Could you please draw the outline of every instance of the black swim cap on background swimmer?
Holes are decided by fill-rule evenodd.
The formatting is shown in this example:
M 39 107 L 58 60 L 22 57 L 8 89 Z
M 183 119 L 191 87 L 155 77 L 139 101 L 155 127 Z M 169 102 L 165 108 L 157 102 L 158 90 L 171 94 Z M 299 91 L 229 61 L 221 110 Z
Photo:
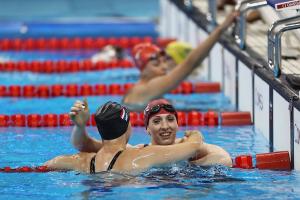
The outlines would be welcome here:
M 95 116 L 95 121 L 99 132 L 103 140 L 112 140 L 117 138 L 124 134 L 126 132 L 129 122 L 130 118 L 129 116 L 129 112 L 126 107 L 124 107 L 118 103 L 109 101 L 102 106 L 97 109 Z

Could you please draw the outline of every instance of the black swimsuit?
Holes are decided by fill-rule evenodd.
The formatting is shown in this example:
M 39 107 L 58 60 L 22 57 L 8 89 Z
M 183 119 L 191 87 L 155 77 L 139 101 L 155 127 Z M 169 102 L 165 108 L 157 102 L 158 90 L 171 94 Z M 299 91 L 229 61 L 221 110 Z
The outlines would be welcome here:
M 117 159 L 123 151 L 122 150 L 118 152 L 117 152 L 111 161 L 110 165 L 108 166 L 107 171 L 110 171 L 113 167 Z M 96 155 L 92 157 L 90 164 L 90 172 L 91 174 L 95 174 L 95 161 Z

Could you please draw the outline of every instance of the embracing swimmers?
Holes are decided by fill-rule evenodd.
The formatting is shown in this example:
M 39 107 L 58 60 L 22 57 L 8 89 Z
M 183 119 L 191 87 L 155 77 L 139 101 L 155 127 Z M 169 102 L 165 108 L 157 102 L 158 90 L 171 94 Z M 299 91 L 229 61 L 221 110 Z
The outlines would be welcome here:
M 176 134 L 178 130 L 177 112 L 173 106 L 165 99 L 152 100 L 145 109 L 144 114 L 144 120 L 147 133 L 151 136 L 151 145 L 137 145 L 137 147 L 142 148 L 146 146 L 164 146 L 171 145 L 185 141 L 184 138 L 178 139 L 176 141 Z M 97 152 L 101 149 L 103 142 L 96 140 L 88 135 L 85 129 L 85 125 L 90 116 L 87 101 L 85 100 L 84 102 L 78 101 L 75 102 L 71 109 L 70 116 L 75 125 L 72 134 L 72 144 L 81 152 Z M 189 160 L 198 165 L 205 166 L 219 164 L 227 166 L 232 166 L 232 161 L 230 155 L 222 148 L 216 145 L 210 144 L 204 142 L 199 145 L 199 149 L 196 155 Z M 202 138 L 202 134 L 198 131 L 185 131 L 188 133 L 194 133 L 200 135 Z M 81 109 L 83 104 L 86 109 Z
M 159 166 L 187 159 L 194 156 L 200 148 L 203 141 L 199 134 L 196 134 L 192 132 L 187 132 L 183 143 L 165 146 L 154 145 L 146 148 L 131 148 L 126 146 L 131 134 L 131 127 L 129 113 L 128 109 L 115 102 L 108 102 L 96 110 L 95 119 L 99 133 L 102 138 L 101 148 L 96 152 L 91 153 L 87 152 L 83 152 L 73 155 L 67 155 L 59 156 L 51 160 L 47 161 L 44 165 L 53 170 L 74 170 L 89 173 L 95 173 L 105 171 L 111 171 L 130 173 L 134 173 L 142 171 L 154 166 Z M 75 123 L 75 127 L 79 124 L 85 121 L 78 118 L 79 123 Z M 88 109 L 81 106 L 81 110 L 77 110 L 78 114 L 83 110 Z

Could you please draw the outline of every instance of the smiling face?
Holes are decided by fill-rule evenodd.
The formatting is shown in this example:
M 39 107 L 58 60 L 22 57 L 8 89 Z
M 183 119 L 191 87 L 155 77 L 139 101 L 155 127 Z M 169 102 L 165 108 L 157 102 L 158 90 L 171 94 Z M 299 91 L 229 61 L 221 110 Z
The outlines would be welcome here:
M 149 119 L 149 123 L 147 127 L 147 131 L 151 136 L 151 143 L 154 145 L 169 145 L 174 144 L 176 137 L 176 133 L 178 130 L 178 126 L 176 118 L 174 114 L 168 114 L 170 113 L 166 114 L 158 114 L 153 116 Z

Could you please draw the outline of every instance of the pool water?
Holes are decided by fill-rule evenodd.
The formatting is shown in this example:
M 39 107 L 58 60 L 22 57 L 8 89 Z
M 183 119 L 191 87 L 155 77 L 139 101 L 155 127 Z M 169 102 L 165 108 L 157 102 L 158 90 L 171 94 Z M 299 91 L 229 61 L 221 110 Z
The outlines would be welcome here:
M 187 161 L 159 168 L 153 168 L 136 176 L 112 173 L 105 173 L 94 175 L 75 172 L 21 173 L 0 173 L 0 199 L 52 199 L 181 199 L 300 199 L 300 173 L 296 171 L 243 170 L 221 166 L 202 167 L 190 165 Z M 49 3 L 33 1 L 26 1 L 26 5 L 18 3 L 18 12 L 13 12 L 11 5 L 17 3 L 13 0 L 0 7 L 0 17 L 1 21 L 0 38 L 23 37 L 80 37 L 87 36 L 92 37 L 147 36 L 158 37 L 156 27 L 152 20 L 158 13 L 158 1 L 122 0 L 121 4 L 115 0 L 111 1 L 82 1 L 53 1 Z M 0 167 L 38 166 L 58 155 L 78 153 L 70 143 L 71 127 L 43 128 L 28 128 L 8 127 L 0 129 Z M 1 85 L 18 85 L 82 84 L 117 83 L 122 84 L 136 81 L 139 75 L 138 69 L 115 69 L 102 71 L 54 74 L 41 74 L 29 72 L 0 72 Z M 206 142 L 219 145 L 229 152 L 232 158 L 242 154 L 249 154 L 264 153 L 269 151 L 268 143 L 264 137 L 251 126 L 241 127 L 182 127 L 177 137 L 182 137 L 185 130 L 196 129 L 202 131 Z M 26 114 L 67 113 L 76 99 L 82 99 L 82 97 L 30 98 L 14 98 L 7 97 L 0 98 L 1 108 L 0 114 Z M 166 94 L 166 98 L 170 99 L 177 109 L 189 110 L 194 109 L 206 111 L 212 109 L 218 111 L 235 110 L 228 98 L 222 93 L 202 94 L 180 95 Z M 0 52 L 0 60 L 42 60 L 80 60 L 90 58 L 95 51 L 42 51 Z M 89 96 L 88 100 L 91 112 L 94 112 L 99 105 L 109 100 L 120 102 L 121 96 Z M 134 127 L 130 144 L 148 143 L 150 139 L 144 128 Z M 135 17 L 148 15 L 142 20 L 123 19 L 118 22 L 111 18 L 98 21 L 100 16 L 120 16 Z M 95 127 L 88 127 L 88 131 L 92 136 L 99 138 Z M 70 13 L 72 6 L 76 13 Z M 74 14 L 81 19 L 73 18 Z M 86 9 L 89 5 L 94 9 Z M 19 13 L 19 15 L 11 15 L 11 13 Z
M 223 166 L 201 167 L 182 162 L 161 168 L 153 168 L 136 176 L 108 173 L 103 173 L 96 176 L 82 173 L 72 172 L 26 173 L 0 173 L 0 199 L 95 199 L 99 198 L 108 199 L 194 199 L 239 199 L 243 198 L 252 199 L 298 199 L 300 194 L 300 176 L 298 172 L 260 170 L 254 169 L 249 170 L 229 168 Z M 14 167 L 23 166 L 36 166 L 56 156 L 64 154 L 73 154 L 78 152 L 70 145 L 71 126 L 62 128 L 0 128 L 0 159 L 1 167 L 8 166 Z M 182 137 L 184 130 L 197 129 L 203 132 L 206 142 L 220 145 L 229 152 L 232 157 L 246 153 L 252 155 L 268 151 L 268 144 L 261 134 L 255 132 L 252 126 L 243 127 L 186 127 L 181 129 L 178 135 Z M 150 139 L 143 128 L 133 128 L 134 134 L 130 140 L 130 144 L 148 143 Z M 88 131 L 92 136 L 99 138 L 95 127 L 88 127 Z

